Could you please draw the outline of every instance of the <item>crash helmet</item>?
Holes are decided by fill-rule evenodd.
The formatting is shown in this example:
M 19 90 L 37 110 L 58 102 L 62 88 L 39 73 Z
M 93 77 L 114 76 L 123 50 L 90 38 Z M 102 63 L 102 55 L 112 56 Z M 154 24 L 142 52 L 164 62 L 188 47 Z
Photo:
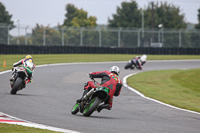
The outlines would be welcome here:
M 115 73 L 117 75 L 119 75 L 120 71 L 119 67 L 117 66 L 113 66 L 110 68 L 110 72 Z
M 141 58 L 140 58 L 142 62 L 146 62 L 147 58 L 147 55 L 142 55 Z
M 26 55 L 25 58 L 26 60 L 31 59 L 32 59 L 32 56 L 30 55 Z

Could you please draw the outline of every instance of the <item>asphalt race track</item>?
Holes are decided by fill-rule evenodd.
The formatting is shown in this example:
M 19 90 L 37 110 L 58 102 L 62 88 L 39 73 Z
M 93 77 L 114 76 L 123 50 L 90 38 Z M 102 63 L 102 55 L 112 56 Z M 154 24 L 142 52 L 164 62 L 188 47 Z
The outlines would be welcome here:
M 12 73 L 10 72 L 0 75 L 0 112 L 1 112 L 29 121 L 46 125 L 87 133 L 162 133 L 200 133 L 200 115 L 198 114 L 183 111 L 168 107 L 141 97 L 124 87 L 122 89 L 120 97 L 114 97 L 113 107 L 111 111 L 104 110 L 100 113 L 95 112 L 89 117 L 84 117 L 79 113 L 76 115 L 72 115 L 71 112 L 72 107 L 77 99 L 82 95 L 84 83 L 90 80 L 86 74 L 92 71 L 98 71 L 109 70 L 110 66 L 117 65 L 121 68 L 120 78 L 123 79 L 123 77 L 131 73 L 154 70 L 169 69 L 179 69 L 200 68 L 200 60 L 196 61 L 150 61 L 145 64 L 142 71 L 136 70 L 124 70 L 124 66 L 127 62 L 103 63 L 89 63 L 57 65 L 42 67 L 36 67 L 34 75 L 34 81 L 32 84 L 28 84 L 26 88 L 15 95 L 10 95 L 9 79 Z

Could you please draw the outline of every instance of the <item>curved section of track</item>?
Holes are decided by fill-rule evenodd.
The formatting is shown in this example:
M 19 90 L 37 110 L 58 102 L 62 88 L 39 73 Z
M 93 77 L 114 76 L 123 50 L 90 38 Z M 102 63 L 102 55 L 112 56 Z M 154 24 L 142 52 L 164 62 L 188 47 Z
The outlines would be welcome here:
M 113 65 L 118 65 L 121 70 L 120 78 L 122 79 L 124 76 L 134 72 L 142 72 L 138 70 L 125 70 L 123 69 L 126 62 L 112 62 L 110 63 L 77 63 L 57 65 L 48 65 L 50 66 L 36 68 L 34 76 L 34 83 L 30 84 L 23 91 L 19 91 L 17 95 L 10 95 L 9 80 L 11 72 L 0 75 L 0 111 L 13 116 L 29 121 L 55 127 L 73 130 L 85 133 L 100 133 L 104 132 L 115 133 L 119 133 L 123 132 L 130 133 L 134 132 L 141 133 L 145 132 L 152 133 L 189 133 L 198 133 L 200 129 L 200 115 L 173 109 L 143 98 L 124 87 L 122 89 L 120 96 L 114 98 L 112 111 L 104 110 L 100 113 L 94 112 L 91 117 L 84 117 L 80 114 L 74 115 L 71 114 L 71 109 L 77 99 L 82 95 L 84 83 L 90 79 L 85 75 L 92 71 L 96 71 L 109 69 Z M 200 60 L 197 61 L 150 61 L 145 64 L 143 71 L 170 69 L 179 69 L 200 68 Z

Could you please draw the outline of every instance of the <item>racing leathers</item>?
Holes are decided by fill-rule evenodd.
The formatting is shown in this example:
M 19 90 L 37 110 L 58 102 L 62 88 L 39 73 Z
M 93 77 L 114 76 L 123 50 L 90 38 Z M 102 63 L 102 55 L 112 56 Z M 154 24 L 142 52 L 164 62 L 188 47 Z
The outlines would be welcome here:
M 142 57 L 139 56 L 137 56 L 131 60 L 132 64 L 135 64 L 135 67 L 138 69 L 142 70 L 142 67 L 144 63 L 145 65 L 145 61 L 143 62 L 140 58 Z
M 102 109 L 100 106 L 99 110 L 96 110 L 99 112 L 104 108 L 111 110 L 113 101 L 113 95 L 116 96 L 118 96 L 120 93 L 122 85 L 123 85 L 120 79 L 117 74 L 116 74 L 112 72 L 106 71 L 102 71 L 100 72 L 92 72 L 88 75 L 90 75 L 90 78 L 101 78 L 101 82 L 100 86 L 106 87 L 110 90 L 108 96 L 109 94 L 109 96 L 105 102 L 103 106 L 102 104 Z M 93 88 L 96 88 L 96 86 L 95 86 L 93 81 L 88 81 L 84 87 L 85 92 L 84 90 L 83 96 L 89 91 Z
M 13 67 L 18 67 L 16 66 L 22 65 L 25 61 L 30 60 L 34 61 L 31 59 L 21 59 L 21 60 L 13 64 Z M 28 72 L 28 78 L 26 82 L 29 83 L 33 82 L 32 81 L 32 74 L 29 74 Z M 14 76 L 13 74 L 10 80 L 11 82 L 13 80 Z M 34 63 L 34 67 L 33 70 L 35 68 L 35 64 Z M 13 70 L 13 69 L 12 67 L 12 72 Z

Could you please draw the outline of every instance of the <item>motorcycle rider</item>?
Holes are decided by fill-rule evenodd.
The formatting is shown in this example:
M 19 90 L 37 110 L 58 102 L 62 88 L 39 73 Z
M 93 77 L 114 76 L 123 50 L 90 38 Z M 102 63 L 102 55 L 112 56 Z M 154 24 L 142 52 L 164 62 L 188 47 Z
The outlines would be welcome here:
M 143 56 L 137 56 L 135 57 L 131 60 L 132 64 L 135 64 L 136 68 L 142 70 L 142 66 L 146 63 L 146 60 L 147 56 L 145 55 L 141 55 Z M 134 69 L 134 67 L 133 65 L 131 69 Z
M 13 67 L 16 67 L 23 64 L 24 62 L 30 60 L 28 61 L 33 62 L 33 60 L 31 55 L 26 55 L 24 59 L 22 59 L 19 61 L 13 64 Z M 26 82 L 28 83 L 32 83 L 32 74 L 29 74 L 28 72 L 28 78 Z M 14 79 L 14 73 L 13 71 L 10 81 L 13 81 Z M 33 70 L 35 68 L 35 64 L 33 63 L 34 65 Z M 12 72 L 13 70 L 15 68 L 12 68 Z
M 110 69 L 110 71 L 106 71 L 94 72 L 89 73 L 89 76 L 91 79 L 96 78 L 101 78 L 101 82 L 100 86 L 106 87 L 110 90 L 108 95 L 109 95 L 104 104 L 100 106 L 97 110 L 99 113 L 102 109 L 106 109 L 111 110 L 113 101 L 113 95 L 116 96 L 118 96 L 120 94 L 121 88 L 123 85 L 119 77 L 118 76 L 120 72 L 120 70 L 118 66 L 112 66 Z M 84 96 L 85 95 L 93 88 L 97 88 L 94 83 L 93 81 L 88 81 L 85 85 L 83 94 L 81 98 L 77 100 L 77 103 L 81 103 Z

